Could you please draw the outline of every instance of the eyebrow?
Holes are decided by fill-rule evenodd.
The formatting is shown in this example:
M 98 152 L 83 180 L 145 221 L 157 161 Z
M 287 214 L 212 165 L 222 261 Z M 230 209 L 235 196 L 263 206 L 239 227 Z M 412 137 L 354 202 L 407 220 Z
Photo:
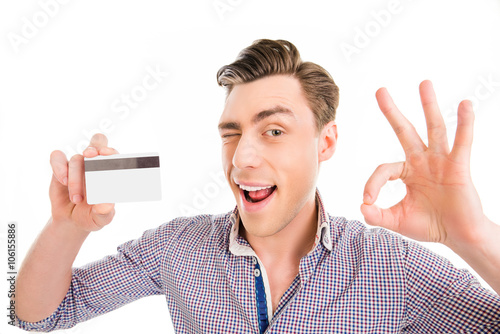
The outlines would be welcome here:
M 278 114 L 284 115 L 291 118 L 296 119 L 294 114 L 289 108 L 282 106 L 276 106 L 272 108 L 264 110 L 255 115 L 252 119 L 252 123 L 255 124 L 271 116 Z M 227 129 L 228 130 L 241 130 L 241 125 L 237 122 L 221 122 L 218 126 L 219 130 Z

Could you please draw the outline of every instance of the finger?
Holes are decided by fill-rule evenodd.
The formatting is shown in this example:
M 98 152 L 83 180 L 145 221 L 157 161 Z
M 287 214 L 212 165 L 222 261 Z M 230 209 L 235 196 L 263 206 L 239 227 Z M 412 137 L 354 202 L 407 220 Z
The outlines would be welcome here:
M 92 136 L 89 145 L 85 151 L 89 151 L 87 153 L 91 155 L 87 157 L 92 157 L 97 155 L 100 149 L 101 149 L 108 146 L 108 140 L 106 136 L 101 133 L 97 133 Z
M 451 157 L 454 161 L 467 163 L 470 161 L 471 149 L 473 138 L 473 129 L 475 116 L 473 110 L 472 102 L 468 100 L 464 100 L 459 104 L 458 109 L 457 122 L 457 126 L 455 138 L 453 146 L 451 153 Z
M 431 81 L 427 80 L 424 80 L 419 87 L 421 102 L 424 112 L 426 120 L 427 129 L 429 145 L 429 149 L 439 152 L 445 152 L 446 154 L 449 152 L 449 148 L 445 123 L 438 106 L 436 96 Z
M 82 153 L 82 155 L 86 158 L 91 158 L 97 156 L 99 154 L 96 148 L 92 146 L 88 146 Z
M 104 147 L 99 150 L 99 154 L 102 155 L 106 156 L 109 155 L 118 154 L 118 151 L 116 149 L 109 147 Z
M 378 197 L 381 189 L 389 180 L 395 180 L 402 177 L 404 169 L 404 162 L 398 162 L 394 163 L 384 164 L 378 166 L 367 182 L 364 189 L 363 199 L 364 203 L 370 205 L 374 203 Z
M 55 178 L 63 185 L 67 186 L 68 182 L 68 163 L 67 159 L 65 155 L 62 151 L 56 150 L 51 153 L 50 158 L 50 162 Z
M 118 154 L 119 153 L 116 149 L 108 147 L 102 147 L 99 151 L 95 148 L 91 146 L 89 146 L 82 153 L 85 158 L 91 158 L 96 156 L 99 155 L 107 156 L 108 155 Z
M 399 233 L 398 211 L 399 213 L 402 209 L 402 207 L 401 202 L 388 209 L 382 209 L 375 205 L 368 205 L 363 203 L 360 208 L 363 215 L 366 223 L 373 226 L 379 226 L 390 230 Z
M 72 202 L 76 204 L 82 201 L 84 197 L 84 179 L 83 181 L 84 173 L 84 161 L 82 155 L 74 155 L 70 160 L 68 166 L 69 166 L 68 177 L 68 186 L 69 198 Z
M 115 205 L 112 203 L 104 203 L 100 204 L 96 204 L 92 206 L 91 213 L 92 219 L 95 224 L 100 227 L 102 227 L 108 224 L 112 221 L 113 218 L 115 213 L 115 208 L 114 210 Z
M 391 125 L 397 136 L 405 152 L 409 152 L 417 150 L 424 150 L 426 147 L 419 136 L 414 127 L 403 115 L 398 109 L 394 103 L 386 88 L 381 88 L 376 92 L 376 96 L 379 107 Z
M 82 153 L 85 158 L 90 158 L 94 157 L 98 155 L 107 155 L 118 154 L 118 151 L 116 149 L 108 147 L 108 141 L 106 136 L 100 133 L 97 133 L 92 137 L 89 145 Z

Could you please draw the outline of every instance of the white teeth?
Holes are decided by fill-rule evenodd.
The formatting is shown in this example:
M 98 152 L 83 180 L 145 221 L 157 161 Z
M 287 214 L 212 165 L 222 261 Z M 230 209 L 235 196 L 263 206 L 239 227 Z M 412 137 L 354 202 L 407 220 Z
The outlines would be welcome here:
M 274 186 L 258 187 L 253 187 L 241 185 L 237 185 L 243 190 L 250 191 L 256 191 L 266 189 L 273 187 Z

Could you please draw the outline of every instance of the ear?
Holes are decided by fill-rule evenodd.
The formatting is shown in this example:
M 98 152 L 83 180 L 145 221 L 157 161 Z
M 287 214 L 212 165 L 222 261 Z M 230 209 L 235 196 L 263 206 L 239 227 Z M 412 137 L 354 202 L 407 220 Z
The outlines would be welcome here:
M 336 148 L 338 132 L 337 134 L 337 126 L 334 120 L 325 125 L 321 132 L 319 136 L 318 149 L 318 161 L 320 162 L 325 161 L 329 159 L 333 156 Z

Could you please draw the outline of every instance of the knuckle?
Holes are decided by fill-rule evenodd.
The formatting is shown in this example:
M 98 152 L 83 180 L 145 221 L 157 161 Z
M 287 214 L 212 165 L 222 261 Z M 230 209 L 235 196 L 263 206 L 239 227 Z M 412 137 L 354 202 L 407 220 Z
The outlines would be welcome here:
M 65 155 L 62 151 L 58 150 L 55 150 L 51 152 L 50 157 L 51 161 L 53 159 L 55 159 L 62 154 L 64 157 Z
M 442 135 L 445 134 L 446 130 L 445 125 L 441 122 L 431 122 L 427 125 L 428 131 L 433 132 L 434 132 L 434 134 Z
M 378 173 L 383 173 L 387 168 L 387 164 L 381 164 L 377 166 L 376 171 Z
M 98 140 L 102 140 L 107 138 L 106 137 L 103 133 L 95 133 L 92 137 L 92 139 Z
M 70 166 L 70 167 L 74 167 L 82 163 L 83 161 L 83 155 L 79 154 L 76 154 L 72 156 L 69 162 Z
M 68 181 L 68 185 L 70 190 L 74 190 L 74 189 L 79 187 L 80 185 L 80 181 L 74 178 L 69 178 Z M 76 191 L 70 191 L 70 193 L 74 193 Z
M 403 126 L 395 126 L 394 129 L 394 133 L 395 131 L 396 135 L 400 135 L 401 134 L 405 131 L 405 127 Z
M 93 135 L 91 139 L 91 143 L 96 143 L 100 144 L 104 146 L 106 146 L 107 142 L 107 138 L 104 134 L 100 133 L 97 133 Z

